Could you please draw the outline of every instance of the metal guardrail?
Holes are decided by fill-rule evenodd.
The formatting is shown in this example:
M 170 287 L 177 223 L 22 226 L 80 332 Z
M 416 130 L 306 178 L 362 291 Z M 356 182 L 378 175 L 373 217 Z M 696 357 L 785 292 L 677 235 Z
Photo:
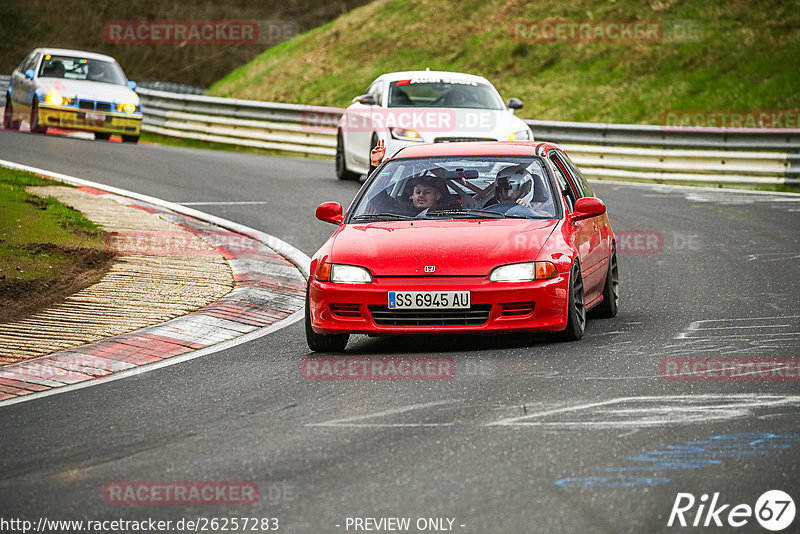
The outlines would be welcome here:
M 756 184 L 800 183 L 800 130 L 754 132 L 731 129 L 689 128 L 666 128 L 657 126 L 538 121 L 525 121 L 533 128 L 536 138 L 559 143 L 589 177 L 655 181 Z M 190 95 L 180 95 L 140 88 L 144 112 L 143 129 L 164 135 L 292 152 L 328 156 L 335 155 L 336 125 L 341 115 L 341 108 L 297 105 Z
M 760 150 L 794 152 L 800 151 L 800 130 L 794 129 L 756 131 L 744 128 L 710 128 L 672 127 L 653 125 L 640 125 L 563 122 L 534 120 L 526 122 L 534 129 L 536 137 L 552 141 L 615 146 L 633 146 L 671 148 L 731 150 Z
M 614 178 L 663 182 L 676 181 L 715 183 L 763 184 L 800 183 L 800 130 L 757 132 L 732 128 L 667 128 L 659 126 L 563 122 L 527 120 L 537 139 L 558 142 L 590 178 Z M 341 108 L 265 102 L 204 96 L 161 91 L 140 86 L 137 91 L 142 99 L 144 113 L 143 130 L 169 136 L 318 156 L 335 156 L 336 125 L 341 115 Z M 9 76 L 0 75 L 0 97 L 4 102 Z
M 5 102 L 7 91 L 10 81 L 11 75 L 0 75 L 0 105 L 5 106 Z
M 201 95 L 205 93 L 207 89 L 200 87 L 173 82 L 157 81 L 141 81 L 136 84 L 143 88 L 181 94 L 188 94 Z

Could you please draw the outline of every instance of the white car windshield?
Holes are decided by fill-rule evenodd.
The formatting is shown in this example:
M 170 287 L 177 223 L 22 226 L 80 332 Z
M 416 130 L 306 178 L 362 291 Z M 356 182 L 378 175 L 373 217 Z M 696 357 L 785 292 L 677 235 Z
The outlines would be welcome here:
M 367 188 L 353 208 L 348 222 L 367 222 L 379 220 L 426 219 L 447 220 L 471 218 L 554 218 L 559 216 L 551 187 L 541 159 L 533 157 L 490 156 L 468 157 L 451 156 L 444 158 L 415 158 L 390 160 L 368 182 Z
M 117 63 L 95 59 L 47 54 L 43 60 L 38 75 L 39 77 L 60 78 L 71 80 L 82 80 L 121 85 L 125 85 L 127 80 L 121 68 Z
M 410 79 L 390 82 L 388 107 L 431 107 L 464 108 L 500 110 L 504 109 L 504 105 L 498 94 L 489 85 L 469 80 L 454 80 Z

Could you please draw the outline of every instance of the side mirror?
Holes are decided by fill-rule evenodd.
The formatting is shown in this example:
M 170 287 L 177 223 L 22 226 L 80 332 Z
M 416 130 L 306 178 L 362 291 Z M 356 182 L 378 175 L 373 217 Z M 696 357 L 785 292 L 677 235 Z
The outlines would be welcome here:
M 601 199 L 593 197 L 586 197 L 578 199 L 575 204 L 573 213 L 570 216 L 570 223 L 572 223 L 583 220 L 602 215 L 606 212 L 606 206 Z
M 375 105 L 376 103 L 374 96 L 370 94 L 365 94 L 354 98 L 352 102 L 355 103 L 357 102 L 366 105 Z
M 25 71 L 25 78 L 29 79 L 33 79 L 35 77 L 35 73 L 33 69 L 29 69 Z
M 136 82 L 128 80 L 127 85 L 131 90 L 135 90 L 137 87 L 137 86 Z
M 339 225 L 343 222 L 344 218 L 342 214 L 342 205 L 337 202 L 326 202 L 319 205 L 316 211 L 316 216 L 319 220 Z
M 523 103 L 520 99 L 511 97 L 508 100 L 507 106 L 509 109 L 516 110 L 524 108 Z

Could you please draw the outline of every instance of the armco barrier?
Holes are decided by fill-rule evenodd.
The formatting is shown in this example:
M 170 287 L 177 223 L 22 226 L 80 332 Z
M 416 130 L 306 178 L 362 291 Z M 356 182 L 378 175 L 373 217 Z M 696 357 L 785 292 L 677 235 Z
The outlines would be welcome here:
M 748 184 L 765 184 L 800 183 L 800 130 L 763 130 L 724 128 L 669 128 L 658 126 L 528 120 L 536 139 L 558 142 L 590 178 L 610 178 L 665 182 L 685 182 Z M 144 110 L 143 130 L 159 134 L 233 145 L 331 157 L 335 155 L 336 139 L 336 122 L 342 113 L 340 108 L 265 102 L 174 93 L 138 87 Z M 0 98 L 4 100 L 9 77 L 0 75 Z M 324 117 L 322 125 L 308 124 L 307 118 Z
M 5 106 L 5 98 L 7 93 L 7 89 L 10 82 L 10 75 L 0 75 L 0 105 Z
M 766 184 L 800 183 L 800 130 L 758 131 L 729 128 L 667 128 L 659 126 L 584 123 L 528 120 L 536 139 L 553 141 L 562 145 L 590 178 L 613 178 L 665 182 L 683 181 L 709 183 Z M 335 155 L 336 131 L 335 125 L 342 111 L 338 108 L 265 102 L 169 93 L 140 88 L 144 112 L 143 130 L 165 135 L 291 152 L 329 156 Z M 324 117 L 323 125 L 309 124 L 307 118 Z

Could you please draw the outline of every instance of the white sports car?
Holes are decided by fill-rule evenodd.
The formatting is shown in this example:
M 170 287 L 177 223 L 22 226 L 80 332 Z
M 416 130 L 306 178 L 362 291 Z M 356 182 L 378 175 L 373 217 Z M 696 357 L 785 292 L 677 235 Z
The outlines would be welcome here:
M 370 169 L 369 152 L 382 139 L 386 146 L 386 155 L 390 156 L 403 147 L 427 143 L 470 141 L 533 141 L 533 132 L 524 121 L 514 115 L 514 110 L 522 108 L 522 101 L 511 97 L 506 105 L 493 85 L 483 77 L 469 74 L 427 70 L 390 73 L 378 77 L 369 87 L 366 94 L 356 97 L 342 115 L 337 130 L 336 173 L 338 178 L 344 180 L 356 180 Z
M 28 121 L 32 132 L 43 133 L 50 127 L 94 132 L 95 138 L 106 140 L 113 134 L 120 135 L 125 142 L 137 142 L 140 135 L 142 113 L 138 95 L 134 91 L 136 84 L 128 80 L 119 64 L 110 56 L 75 50 L 39 48 L 31 52 L 13 73 L 9 85 L 3 122 L 6 129 L 18 129 L 22 120 Z

